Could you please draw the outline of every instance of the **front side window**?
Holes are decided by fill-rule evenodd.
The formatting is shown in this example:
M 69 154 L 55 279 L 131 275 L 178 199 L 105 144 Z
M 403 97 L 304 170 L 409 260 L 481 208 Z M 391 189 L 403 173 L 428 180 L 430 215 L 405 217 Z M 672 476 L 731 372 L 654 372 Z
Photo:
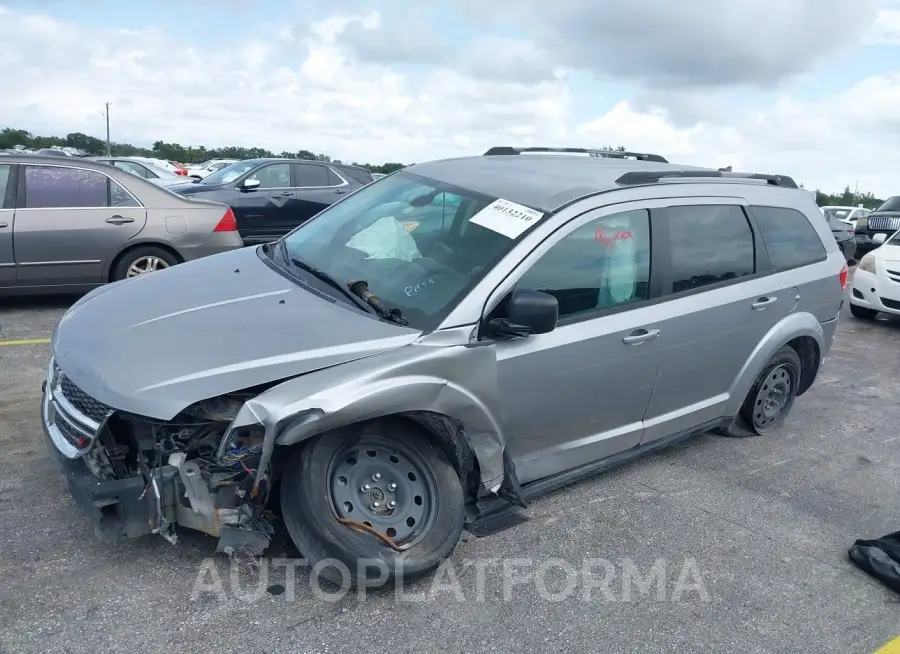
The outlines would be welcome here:
M 291 263 L 291 258 L 325 272 L 342 283 L 366 279 L 370 290 L 390 307 L 399 309 L 412 327 L 419 329 L 434 329 L 469 290 L 543 218 L 542 212 L 513 203 L 503 203 L 496 198 L 403 171 L 377 184 L 366 186 L 325 210 L 287 235 L 283 241 L 288 260 L 272 254 L 273 262 L 305 280 L 304 273 Z M 442 213 L 444 228 L 436 232 L 420 231 L 417 227 L 433 219 L 436 210 Z M 444 193 L 460 200 L 444 214 L 445 203 L 435 204 L 435 199 Z
M 228 165 L 200 180 L 199 184 L 213 185 L 224 184 L 232 182 L 256 167 L 259 164 L 248 162 L 239 162 Z
M 0 165 L 0 209 L 5 208 L 12 208 L 10 207 L 6 207 L 5 201 L 7 194 L 11 170 L 11 165 Z
M 672 278 L 663 292 L 669 294 L 687 291 L 753 274 L 755 270 L 755 250 L 752 230 L 741 207 L 732 205 L 669 206 L 664 213 L 670 235 L 671 269 Z
M 517 287 L 549 293 L 557 298 L 560 318 L 608 309 L 625 304 L 649 299 L 650 255 L 650 235 L 649 214 L 647 210 L 636 210 L 599 218 L 580 227 L 565 236 L 541 257 L 518 282 Z
M 286 188 L 291 187 L 290 170 L 290 165 L 285 163 L 264 166 L 252 174 L 246 179 L 256 179 L 260 181 L 259 188 L 263 189 Z
M 109 206 L 108 199 L 108 177 L 98 172 L 80 169 L 55 166 L 35 166 L 27 165 L 25 169 L 25 208 L 92 208 Z
M 825 259 L 827 255 L 816 231 L 805 215 L 797 210 L 777 207 L 753 206 L 752 211 L 754 215 L 771 262 L 778 271 L 811 264 Z

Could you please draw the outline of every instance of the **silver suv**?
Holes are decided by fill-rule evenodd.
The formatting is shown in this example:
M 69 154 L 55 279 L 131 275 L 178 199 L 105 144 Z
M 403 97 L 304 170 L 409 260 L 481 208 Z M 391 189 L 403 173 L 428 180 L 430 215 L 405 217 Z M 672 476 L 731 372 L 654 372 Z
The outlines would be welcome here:
M 642 154 L 537 156 L 523 149 L 502 148 L 481 156 L 417 164 L 359 189 L 275 243 L 225 253 L 97 289 L 72 306 L 56 329 L 43 400 L 43 422 L 74 495 L 103 539 L 157 533 L 174 542 L 176 524 L 218 536 L 219 551 L 261 552 L 270 541 L 273 498 L 299 551 L 312 563 L 330 560 L 320 574 L 360 585 L 427 574 L 452 552 L 463 528 L 494 512 L 702 431 L 715 430 L 734 436 L 765 434 L 779 428 L 797 397 L 810 389 L 832 344 L 847 277 L 846 263 L 811 197 L 788 177 L 688 168 Z

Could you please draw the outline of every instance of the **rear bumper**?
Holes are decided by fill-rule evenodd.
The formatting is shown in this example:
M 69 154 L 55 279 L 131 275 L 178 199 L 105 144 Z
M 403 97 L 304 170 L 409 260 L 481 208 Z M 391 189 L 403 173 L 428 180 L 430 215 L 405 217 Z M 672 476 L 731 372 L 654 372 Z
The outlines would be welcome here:
M 238 232 L 214 232 L 204 239 L 202 243 L 188 246 L 179 245 L 178 250 L 185 261 L 190 261 L 213 255 L 230 251 L 243 247 L 244 244 Z

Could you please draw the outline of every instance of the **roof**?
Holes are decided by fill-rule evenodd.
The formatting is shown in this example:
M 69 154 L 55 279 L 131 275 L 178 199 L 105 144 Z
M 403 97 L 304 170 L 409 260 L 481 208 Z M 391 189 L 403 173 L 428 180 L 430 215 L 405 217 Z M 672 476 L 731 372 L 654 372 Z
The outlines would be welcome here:
M 634 171 L 665 171 L 710 170 L 714 169 L 626 159 L 556 155 L 492 155 L 446 159 L 413 165 L 404 170 L 488 195 L 502 198 L 544 211 L 554 211 L 581 197 L 618 188 L 616 181 L 623 174 Z
M 83 157 L 63 157 L 47 155 L 22 155 L 11 154 L 4 155 L 2 159 L 3 163 L 35 163 L 61 165 L 65 165 L 108 172 L 109 166 Z

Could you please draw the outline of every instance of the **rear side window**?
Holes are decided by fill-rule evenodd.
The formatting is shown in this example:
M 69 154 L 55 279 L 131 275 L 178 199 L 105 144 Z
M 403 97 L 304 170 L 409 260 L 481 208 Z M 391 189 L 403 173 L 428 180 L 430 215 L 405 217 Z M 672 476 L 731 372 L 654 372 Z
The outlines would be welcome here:
M 5 208 L 11 208 L 6 205 L 5 201 L 7 197 L 9 181 L 11 173 L 11 165 L 0 165 L 0 209 Z
M 353 168 L 340 168 L 339 172 L 357 182 L 364 185 L 371 183 L 374 179 L 369 171 Z
M 329 182 L 328 170 L 325 166 L 312 164 L 295 164 L 294 167 L 296 178 L 296 187 L 326 187 L 330 185 Z
M 670 236 L 671 277 L 663 293 L 678 293 L 750 275 L 755 272 L 755 253 L 753 232 L 741 207 L 732 205 L 669 206 L 665 212 Z
M 776 269 L 781 270 L 794 268 L 825 260 L 827 255 L 824 247 L 813 226 L 804 214 L 796 210 L 787 208 L 762 206 L 753 206 L 752 210 L 771 261 Z

